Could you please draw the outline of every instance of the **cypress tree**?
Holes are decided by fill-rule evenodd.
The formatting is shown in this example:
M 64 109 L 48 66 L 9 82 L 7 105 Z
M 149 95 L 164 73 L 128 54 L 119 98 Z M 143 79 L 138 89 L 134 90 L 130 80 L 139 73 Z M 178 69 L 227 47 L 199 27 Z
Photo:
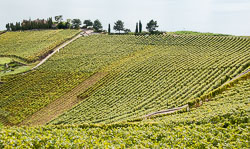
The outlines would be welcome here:
M 136 28 L 135 32 L 137 35 L 138 31 L 138 23 L 136 23 Z
M 111 28 L 109 23 L 108 30 L 108 34 L 112 33 L 111 32 Z
M 16 28 L 17 31 L 22 29 L 21 28 L 21 27 L 19 22 L 16 22 L 16 26 L 15 24 Z
M 48 20 L 48 28 L 51 29 L 53 24 L 52 18 L 51 16 Z
M 15 27 L 13 23 L 10 23 L 10 25 L 11 31 L 15 31 Z
M 10 24 L 8 24 L 10 23 L 6 24 L 6 27 L 7 31 L 10 31 Z
M 142 31 L 142 24 L 140 20 L 139 22 L 139 33 L 143 32 Z

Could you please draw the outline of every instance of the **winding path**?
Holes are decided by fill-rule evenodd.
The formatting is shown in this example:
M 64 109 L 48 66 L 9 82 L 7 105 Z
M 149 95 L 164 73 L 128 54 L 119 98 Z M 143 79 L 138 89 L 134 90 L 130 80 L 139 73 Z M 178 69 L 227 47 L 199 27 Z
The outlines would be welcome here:
M 59 46 L 55 48 L 53 52 L 47 56 L 42 60 L 34 67 L 30 70 L 32 70 L 36 69 L 38 67 L 48 60 L 49 58 L 55 54 L 55 53 L 60 51 L 60 49 L 61 49 L 68 45 L 69 44 L 82 36 L 87 36 L 96 34 L 100 34 L 98 33 L 94 33 L 93 30 L 87 30 L 83 29 L 79 34 L 70 40 L 65 42 Z
M 53 52 L 47 56 L 34 67 L 31 69 L 34 70 L 35 69 L 47 61 L 50 57 L 54 55 L 55 53 L 60 51 L 60 49 L 64 48 L 66 46 L 77 39 L 82 36 L 82 32 L 70 40 L 65 42 L 59 46 L 55 48 Z
M 159 111 L 152 113 L 151 113 L 147 115 L 145 115 L 145 118 L 150 118 L 151 116 L 164 114 L 168 114 L 173 113 L 177 111 L 179 111 L 185 108 L 188 108 L 188 104 L 185 105 L 180 107 L 179 107 L 166 110 Z

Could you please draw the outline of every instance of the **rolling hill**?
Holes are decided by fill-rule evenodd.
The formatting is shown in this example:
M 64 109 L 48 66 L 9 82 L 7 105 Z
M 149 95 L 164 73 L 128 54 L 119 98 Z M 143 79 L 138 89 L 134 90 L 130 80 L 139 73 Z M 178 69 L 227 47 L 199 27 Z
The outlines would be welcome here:
M 62 49 L 35 70 L 24 73 L 2 76 L 4 83 L 0 84 L 0 121 L 4 126 L 0 127 L 0 148 L 7 147 L 54 148 L 156 148 L 160 146 L 166 148 L 247 148 L 249 139 L 248 130 L 249 101 L 250 95 L 249 81 L 250 77 L 250 39 L 234 36 L 185 34 L 149 35 L 143 36 L 125 35 L 95 35 L 80 37 Z M 15 36 L 22 38 L 21 48 L 10 52 L 2 47 L 2 51 L 22 58 L 27 62 L 37 60 L 37 53 L 44 51 L 36 47 L 26 51 L 23 47 L 31 45 L 32 36 L 38 36 L 39 32 L 36 31 Z M 185 106 L 189 108 L 171 113 L 145 117 L 147 115 L 154 112 Z M 53 39 L 43 39 L 50 36 L 46 34 L 37 42 L 42 43 L 37 47 L 45 47 L 49 44 L 54 45 Z M 59 31 L 67 37 L 71 37 L 78 32 Z M 4 42 L 6 47 L 11 40 L 0 40 L 0 42 Z M 0 36 L 10 36 L 8 32 Z M 2 64 L 10 59 L 2 59 Z M 8 45 L 14 47 L 18 45 Z

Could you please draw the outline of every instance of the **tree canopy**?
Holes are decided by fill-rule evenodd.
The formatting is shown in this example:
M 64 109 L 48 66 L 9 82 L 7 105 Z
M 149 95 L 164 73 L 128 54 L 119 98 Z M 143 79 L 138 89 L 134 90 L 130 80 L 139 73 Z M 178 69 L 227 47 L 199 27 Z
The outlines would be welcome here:
M 59 16 L 55 16 L 55 20 L 58 24 L 59 23 L 63 20 L 63 16 L 61 15 L 57 15 Z
M 119 21 L 115 22 L 115 24 L 113 28 L 114 30 L 119 31 L 119 34 L 121 30 L 122 32 L 124 29 L 124 22 L 121 21 L 121 20 L 117 20 Z
M 94 21 L 93 27 L 96 32 L 100 32 L 102 29 L 103 28 L 101 23 L 98 19 Z
M 75 29 L 79 29 L 81 24 L 81 20 L 79 19 L 73 19 L 72 22 L 72 27 Z
M 152 32 L 156 31 L 156 28 L 160 27 L 157 25 L 157 21 L 152 20 L 148 23 L 147 24 L 146 28 L 149 32 L 153 33 Z
M 90 26 L 93 26 L 93 22 L 90 20 L 84 20 L 83 25 L 84 23 L 86 28 Z

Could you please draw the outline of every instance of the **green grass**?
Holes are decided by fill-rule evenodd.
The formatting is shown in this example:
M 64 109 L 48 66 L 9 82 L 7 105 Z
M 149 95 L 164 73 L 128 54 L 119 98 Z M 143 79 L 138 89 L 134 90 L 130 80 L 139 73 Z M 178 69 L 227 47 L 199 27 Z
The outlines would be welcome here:
M 203 32 L 189 31 L 178 31 L 174 32 L 167 32 L 167 34 L 183 35 L 199 35 L 214 36 L 233 36 L 231 35 L 225 34 L 215 33 Z
M 35 66 L 32 65 L 28 65 L 30 66 L 21 66 L 17 68 L 12 70 L 13 71 L 4 72 L 0 72 L 0 77 L 3 77 L 9 75 L 13 75 L 21 73 L 26 72 L 30 70 Z
M 51 125 L 36 127 L 5 127 L 0 130 L 0 147 L 4 148 L 21 147 L 40 148 L 44 147 L 49 148 L 127 148 L 208 148 L 248 148 L 249 142 L 249 123 L 248 118 L 249 114 L 250 82 L 249 78 L 246 80 L 242 80 L 227 90 L 213 98 L 213 100 L 196 109 L 191 109 L 190 112 L 175 114 L 158 118 L 151 120 L 145 120 L 138 123 L 117 123 L 106 125 L 87 124 L 73 125 Z
M 45 30 L 43 31 L 34 31 L 12 32 L 8 32 L 0 36 L 0 56 L 3 57 L 13 57 L 18 58 L 30 63 L 36 61 L 40 59 L 49 53 L 54 48 L 62 43 L 66 40 L 70 38 L 71 38 L 78 33 L 79 33 L 79 30 Z
M 27 71 L 31 69 L 33 65 L 26 65 L 24 61 L 21 60 L 16 58 L 0 57 L 0 77 L 6 76 L 7 75 L 11 75 L 21 73 Z
M 8 64 L 9 63 L 13 61 L 13 59 L 11 58 L 4 57 L 0 57 L 0 65 Z

